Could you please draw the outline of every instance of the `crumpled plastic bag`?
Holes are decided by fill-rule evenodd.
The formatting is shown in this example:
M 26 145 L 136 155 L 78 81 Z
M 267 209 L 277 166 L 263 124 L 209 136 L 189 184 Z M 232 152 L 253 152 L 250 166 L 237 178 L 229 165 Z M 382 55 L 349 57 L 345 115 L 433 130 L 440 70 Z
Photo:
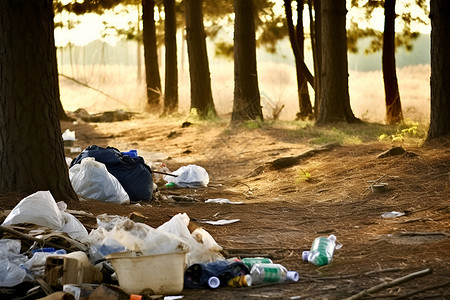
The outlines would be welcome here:
M 187 246 L 182 239 L 170 233 L 158 230 L 148 225 L 141 223 L 137 223 L 126 217 L 116 216 L 109 216 L 105 214 L 97 216 L 98 228 L 91 231 L 88 237 L 84 242 L 89 244 L 89 248 L 92 254 L 98 255 L 94 259 L 99 259 L 98 254 L 101 254 L 99 250 L 102 247 L 114 247 L 118 248 L 119 244 L 123 246 L 129 251 L 139 252 L 145 255 L 162 254 L 186 251 Z M 113 252 L 105 253 L 108 254 Z
M 78 164 L 73 165 L 69 170 L 69 178 L 76 193 L 82 196 L 90 199 L 112 203 L 123 204 L 130 204 L 130 198 L 116 177 L 109 173 L 104 163 L 95 161 L 95 158 L 91 157 L 86 157 Z
M 2 239 L 0 242 L 0 287 L 11 287 L 21 283 L 26 280 L 27 274 L 25 270 L 19 266 L 19 265 L 27 261 L 28 259 L 24 254 L 20 254 L 21 244 L 21 240 L 6 239 Z
M 215 261 L 224 258 L 219 252 L 223 249 L 214 240 L 211 235 L 201 228 L 198 228 L 191 233 L 188 228 L 189 218 L 186 213 L 177 215 L 156 229 L 143 223 L 136 223 L 126 217 L 118 216 L 109 216 L 105 214 L 97 216 L 97 220 L 98 228 L 90 232 L 89 237 L 85 240 L 90 246 L 90 253 L 94 260 L 98 260 L 103 256 L 112 252 L 106 253 L 105 250 L 118 249 L 122 250 L 118 246 L 122 245 L 129 251 L 140 252 L 145 255 L 162 254 L 178 252 L 183 251 L 187 252 L 186 259 L 187 265 L 199 262 L 204 262 Z M 99 251 L 103 246 L 103 252 Z
M 186 261 L 188 266 L 194 263 L 205 262 L 210 262 L 223 259 L 225 258 L 219 253 L 222 249 L 208 232 L 202 228 L 198 227 L 191 233 L 188 228 L 190 219 L 186 213 L 179 213 L 171 218 L 171 219 L 157 228 L 157 230 L 164 231 L 175 235 L 182 239 L 188 246 L 188 251 L 186 257 Z
M 68 206 L 62 201 L 56 203 L 54 199 L 49 191 L 39 191 L 21 200 L 13 209 L 5 219 L 2 225 L 11 225 L 23 223 L 30 223 L 51 228 L 57 231 L 66 233 L 72 238 L 80 240 L 87 236 L 88 234 L 86 229 L 81 222 L 72 215 L 63 211 Z
M 176 177 L 167 175 L 163 178 L 169 183 L 174 183 L 176 186 L 181 187 L 198 188 L 207 186 L 209 182 L 209 176 L 206 170 L 202 167 L 195 165 L 188 165 L 180 167 L 180 168 L 170 174 L 179 175 Z

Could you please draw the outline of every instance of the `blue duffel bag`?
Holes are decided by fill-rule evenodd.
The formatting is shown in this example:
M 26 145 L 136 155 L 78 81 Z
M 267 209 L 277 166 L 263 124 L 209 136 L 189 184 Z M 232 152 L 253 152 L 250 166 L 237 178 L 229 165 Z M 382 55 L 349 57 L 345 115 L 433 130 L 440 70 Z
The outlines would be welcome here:
M 87 157 L 93 157 L 96 161 L 104 163 L 109 173 L 116 177 L 128 194 L 131 201 L 149 201 L 152 199 L 153 185 L 151 168 L 147 165 L 145 163 L 143 158 L 139 156 L 133 157 L 124 154 L 117 149 L 112 147 L 103 148 L 96 145 L 91 145 L 82 151 L 77 157 L 72 160 L 70 167 L 81 162 L 81 160 Z

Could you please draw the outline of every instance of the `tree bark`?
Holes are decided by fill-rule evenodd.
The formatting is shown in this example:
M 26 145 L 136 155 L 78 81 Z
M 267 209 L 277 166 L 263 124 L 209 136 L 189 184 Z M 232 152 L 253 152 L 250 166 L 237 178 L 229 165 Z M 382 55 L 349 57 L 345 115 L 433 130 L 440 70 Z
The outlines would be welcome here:
M 386 115 L 386 124 L 396 124 L 403 121 L 402 109 L 401 104 L 398 83 L 396 73 L 395 50 L 395 20 L 396 16 L 395 9 L 396 0 L 385 0 L 384 6 L 385 14 L 385 19 L 383 39 L 382 65 L 385 93 Z
M 0 4 L 0 186 L 0 192 L 24 192 L 31 193 L 41 190 L 49 190 L 55 199 L 64 200 L 73 200 L 78 199 L 69 180 L 68 171 L 65 159 L 60 125 L 58 117 L 58 105 L 59 97 L 56 49 L 54 41 L 53 0 L 2 0 Z
M 232 116 L 231 122 L 240 122 L 250 120 L 263 119 L 258 82 L 256 55 L 255 25 L 254 20 L 254 5 L 253 0 L 234 0 L 235 21 L 234 30 L 234 96 Z
M 430 7 L 431 29 L 431 104 L 430 123 L 427 140 L 450 134 L 450 84 L 450 56 L 447 51 L 450 47 L 450 1 L 446 0 L 430 0 Z
M 165 77 L 164 110 L 164 114 L 172 114 L 177 112 L 178 108 L 178 80 L 177 57 L 176 28 L 176 21 L 175 0 L 164 0 L 165 16 L 165 47 L 166 51 L 165 60 L 165 69 L 166 67 Z
M 143 34 L 144 54 L 146 78 L 147 106 L 149 111 L 155 112 L 159 110 L 159 105 L 162 93 L 161 86 L 161 80 L 159 71 L 157 51 L 156 30 L 154 15 L 155 0 L 142 0 L 142 7 L 143 13 L 142 17 L 143 21 Z
M 320 93 L 321 98 L 318 115 L 317 124 L 323 124 L 335 122 L 346 122 L 351 123 L 359 121 L 353 114 L 350 105 L 348 86 L 348 71 L 347 48 L 346 25 L 346 0 L 334 0 L 332 1 L 325 1 L 321 2 L 321 8 L 322 24 L 321 31 L 322 43 Z
M 185 0 L 186 16 L 186 32 L 188 52 L 189 66 L 191 90 L 191 111 L 194 110 L 200 118 L 204 118 L 208 116 L 216 116 L 216 113 L 212 97 L 210 73 L 206 44 L 206 36 L 203 21 L 203 0 Z
M 297 80 L 297 88 L 299 103 L 299 113 L 297 113 L 297 119 L 304 119 L 312 117 L 312 108 L 309 96 L 306 78 L 306 75 L 302 71 L 300 65 L 304 60 L 304 40 L 302 16 L 303 6 L 303 0 L 297 0 L 297 12 L 298 16 L 297 21 L 297 27 L 293 26 L 291 0 L 285 0 L 285 11 L 289 35 L 289 37 L 295 60 Z
M 321 35 L 321 9 L 320 0 L 308 0 L 308 6 L 310 20 L 314 20 L 310 24 L 311 39 L 312 51 L 313 55 L 314 73 L 314 116 L 317 120 L 318 116 L 318 109 L 320 106 L 320 95 L 321 63 L 322 42 Z M 312 8 L 314 6 L 315 15 L 313 19 Z

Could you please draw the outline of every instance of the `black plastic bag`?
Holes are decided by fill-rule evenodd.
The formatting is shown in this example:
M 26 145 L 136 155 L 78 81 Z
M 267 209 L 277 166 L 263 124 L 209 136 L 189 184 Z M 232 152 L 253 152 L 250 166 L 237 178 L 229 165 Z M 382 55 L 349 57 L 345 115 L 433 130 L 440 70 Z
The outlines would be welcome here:
M 203 263 L 197 263 L 193 264 L 186 269 L 184 276 L 184 288 L 207 288 L 209 278 L 213 277 L 217 277 L 220 281 L 220 286 L 227 286 L 228 282 L 232 279 L 236 277 L 245 275 L 250 273 L 248 267 L 241 261 L 237 259 L 229 259 L 225 260 L 221 260 L 213 262 Z
M 143 158 L 139 156 L 133 157 L 121 153 L 118 149 L 111 147 L 103 148 L 96 145 L 91 145 L 84 150 L 76 158 L 72 160 L 70 167 L 81 162 L 81 160 L 87 157 L 93 157 L 96 161 L 104 163 L 109 173 L 116 177 L 129 196 L 131 201 L 150 201 L 152 198 L 153 187 L 152 172 L 150 167 L 146 165 Z

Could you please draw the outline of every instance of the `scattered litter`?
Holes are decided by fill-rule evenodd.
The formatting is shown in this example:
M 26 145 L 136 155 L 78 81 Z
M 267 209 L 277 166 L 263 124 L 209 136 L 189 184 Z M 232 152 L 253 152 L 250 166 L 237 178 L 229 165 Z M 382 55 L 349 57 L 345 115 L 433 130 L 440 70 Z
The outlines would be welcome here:
M 392 218 L 399 217 L 405 215 L 405 213 L 403 212 L 391 211 L 393 212 L 387 212 L 382 214 L 381 216 L 384 218 Z
M 212 225 L 226 225 L 234 223 L 240 221 L 240 219 L 235 219 L 227 220 L 224 219 L 215 221 L 205 220 L 199 221 L 197 222 L 209 224 Z
M 72 131 L 68 129 L 66 129 L 66 130 L 62 135 L 63 141 L 75 141 L 75 131 Z
M 214 199 L 209 199 L 204 202 L 207 203 L 216 203 L 225 204 L 223 203 L 230 204 L 242 204 L 243 202 L 241 201 L 237 202 L 233 202 L 228 199 L 222 198 L 216 198 Z

